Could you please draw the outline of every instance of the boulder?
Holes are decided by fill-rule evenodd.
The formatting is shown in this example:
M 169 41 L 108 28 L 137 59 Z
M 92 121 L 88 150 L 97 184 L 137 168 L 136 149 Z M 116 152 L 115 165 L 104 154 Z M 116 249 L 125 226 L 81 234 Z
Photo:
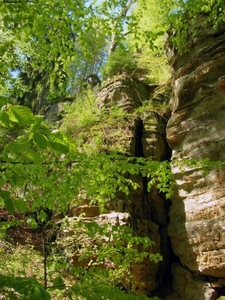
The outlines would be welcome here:
M 132 113 L 134 109 L 140 107 L 142 104 L 143 100 L 147 99 L 147 92 L 144 85 L 131 76 L 124 75 L 120 75 L 109 81 L 104 84 L 98 95 L 98 100 L 100 108 L 101 107 L 109 108 L 114 105 L 121 107 L 125 112 Z

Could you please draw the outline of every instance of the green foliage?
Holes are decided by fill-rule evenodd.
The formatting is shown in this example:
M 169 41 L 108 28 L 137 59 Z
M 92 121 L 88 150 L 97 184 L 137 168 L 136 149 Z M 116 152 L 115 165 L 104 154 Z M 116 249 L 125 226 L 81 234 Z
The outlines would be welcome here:
M 116 32 L 118 43 L 123 39 L 123 27 L 124 21 L 132 27 L 133 17 L 122 13 L 127 3 L 129 8 L 129 1 L 103 1 L 99 3 L 95 1 L 82 1 L 78 4 L 73 1 L 42 1 L 36 2 L 7 2 L 0 5 L 1 15 L 0 21 L 1 45 L 1 60 L 0 64 L 1 76 L 0 95 L 23 105 L 27 105 L 36 113 L 43 112 L 45 106 L 64 97 L 69 91 L 70 95 L 76 95 L 89 73 L 98 73 L 101 66 L 106 57 L 106 52 L 111 38 Z M 15 70 L 14 77 L 10 72 Z
M 26 104 L 37 112 L 44 108 L 46 102 L 56 101 L 69 90 L 73 96 L 89 71 L 98 72 L 105 57 L 109 39 L 116 37 L 115 44 L 123 43 L 129 46 L 119 48 L 110 55 L 102 71 L 104 78 L 117 76 L 123 73 L 138 76 L 147 76 L 151 82 L 160 82 L 168 78 L 163 53 L 163 34 L 170 23 L 172 35 L 172 43 L 182 52 L 190 30 L 199 15 L 205 15 L 205 24 L 209 22 L 216 26 L 223 22 L 225 5 L 222 0 L 203 1 L 179 0 L 139 1 L 135 12 L 130 15 L 123 12 L 133 1 L 120 1 L 86 2 L 38 0 L 38 2 L 26 1 L 15 3 L 10 1 L 0 4 L 1 17 L 0 22 L 0 52 L 1 56 L 0 67 L 0 124 L 1 128 L 0 155 L 0 204 L 11 214 L 36 212 L 36 219 L 28 216 L 27 223 L 33 228 L 41 229 L 44 247 L 44 256 L 37 255 L 33 249 L 15 248 L 1 251 L 0 292 L 9 299 L 48 299 L 52 297 L 74 299 L 146 299 L 147 297 L 134 295 L 131 280 L 131 269 L 134 264 L 151 260 L 157 262 L 161 260 L 161 255 L 149 251 L 155 245 L 146 237 L 138 237 L 128 228 L 104 225 L 99 227 L 96 223 L 77 222 L 74 227 L 75 233 L 61 245 L 53 245 L 47 242 L 47 233 L 50 228 L 55 229 L 56 224 L 48 219 L 47 211 L 65 214 L 71 205 L 80 205 L 79 196 L 83 193 L 90 204 L 98 204 L 103 211 L 106 198 L 115 199 L 119 192 L 126 196 L 132 191 L 139 188 L 139 184 L 131 179 L 138 175 L 147 178 L 149 191 L 155 186 L 169 198 L 173 191 L 174 180 L 168 162 L 159 162 L 148 159 L 130 157 L 126 148 L 122 142 L 124 125 L 132 126 L 134 117 L 112 108 L 110 113 L 99 109 L 94 95 L 89 91 L 84 93 L 68 108 L 69 112 L 62 126 L 63 131 L 51 130 L 40 115 L 34 116 L 29 108 L 14 103 Z M 61 249 L 66 246 L 68 253 L 68 259 L 73 259 L 72 255 L 77 254 L 80 262 L 87 260 L 88 265 L 70 269 L 70 276 L 66 271 L 68 264 Z M 193 160 L 188 163 L 201 168 L 219 168 L 224 166 L 223 162 L 212 162 L 206 160 L 200 163 Z M 5 234 L 8 228 L 20 224 L 15 221 L 1 223 L 1 234 Z M 116 287 L 125 273 L 127 279 L 122 282 L 128 294 Z M 126 40 L 123 28 L 124 21 L 132 38 Z M 102 268 L 102 262 L 110 264 L 111 268 L 107 269 Z M 24 99 L 25 95 L 37 105 L 27 103 Z M 18 72 L 19 76 L 12 76 L 12 70 Z M 116 130 L 109 132 L 116 125 Z M 58 247 L 54 253 L 54 247 Z
M 190 35 L 194 36 L 198 34 L 199 29 L 209 23 L 214 27 L 225 21 L 224 15 L 225 5 L 223 0 L 218 1 L 216 0 L 186 0 L 164 0 L 160 1 L 154 0 L 138 0 L 135 8 L 132 14 L 136 17 L 137 23 L 137 30 L 128 37 L 128 44 L 134 48 L 134 54 L 137 49 L 137 54 L 138 67 L 145 68 L 149 70 L 148 78 L 154 82 L 163 82 L 169 78 L 169 70 L 164 52 L 165 33 L 170 32 L 170 41 L 177 50 L 181 53 L 187 51 L 186 44 Z M 196 22 L 200 16 L 202 18 L 200 22 Z
M 103 67 L 101 71 L 103 79 L 105 80 L 108 78 L 112 78 L 119 75 L 124 73 L 130 75 L 139 75 L 143 73 L 144 75 L 144 70 L 138 69 L 138 66 L 136 61 L 131 51 L 128 50 L 124 48 L 117 48 L 117 50 L 111 54 L 108 58 L 107 62 Z
M 49 227 L 54 226 L 48 219 L 46 211 L 51 210 L 56 214 L 61 213 L 65 214 L 75 200 L 79 205 L 79 196 L 83 191 L 92 203 L 98 203 L 103 210 L 106 198 L 115 198 L 118 192 L 128 195 L 130 191 L 140 186 L 130 178 L 134 175 L 146 176 L 149 181 L 149 191 L 155 185 L 169 197 L 173 188 L 172 176 L 168 164 L 156 162 L 142 158 L 135 158 L 124 156 L 124 147 L 120 145 L 120 138 L 111 148 L 103 144 L 104 137 L 108 144 L 112 136 L 122 136 L 122 130 L 108 133 L 110 126 L 117 124 L 117 129 L 128 122 L 132 123 L 133 117 L 123 114 L 119 109 L 113 109 L 111 114 L 99 110 L 94 96 L 90 91 L 86 92 L 67 109 L 71 111 L 65 119 L 63 131 L 51 130 L 40 115 L 34 116 L 30 109 L 36 112 L 41 111 L 47 102 L 53 102 L 68 91 L 73 95 L 89 71 L 97 72 L 105 58 L 105 47 L 109 39 L 116 35 L 117 43 L 124 40 L 123 25 L 126 21 L 129 30 L 137 37 L 138 16 L 123 13 L 129 1 L 82 2 L 78 4 L 73 1 L 42 1 L 35 2 L 6 3 L 0 4 L 1 16 L 0 24 L 1 42 L 1 57 L 0 68 L 1 72 L 0 101 L 1 148 L 0 161 L 0 201 L 10 214 L 17 212 L 37 214 L 37 218 L 28 217 L 27 222 L 33 228 L 42 229 L 43 243 L 47 239 L 45 235 Z M 157 254 L 150 254 L 149 249 L 154 245 L 148 238 L 135 236 L 124 228 L 98 227 L 92 223 L 83 228 L 88 240 L 82 241 L 81 258 L 87 259 L 91 255 L 95 256 L 89 267 L 71 270 L 73 284 L 69 283 L 65 270 L 68 266 L 59 253 L 51 252 L 52 244 L 44 243 L 43 271 L 25 272 L 35 256 L 35 251 L 26 252 L 20 249 L 2 260 L 3 264 L 8 261 L 0 277 L 0 290 L 10 299 L 48 299 L 52 297 L 75 299 L 146 299 L 146 297 L 125 293 L 114 286 L 125 271 L 130 279 L 130 265 L 152 259 L 157 262 L 162 258 Z M 102 75 L 113 77 L 125 72 L 136 76 L 145 75 L 145 65 L 140 63 L 132 53 L 121 47 L 110 56 Z M 117 269 L 107 271 L 98 267 L 102 260 L 110 261 L 112 257 Z M 86 139 L 85 130 L 91 126 L 96 133 L 93 147 L 93 134 L 82 146 L 81 135 Z M 90 242 L 95 238 L 98 248 L 90 248 Z M 145 37 L 152 39 L 148 27 L 145 31 Z M 4 231 L 15 223 L 4 224 Z M 20 74 L 13 78 L 12 69 Z M 27 104 L 32 109 L 13 103 Z M 28 262 L 21 256 L 32 257 Z M 68 133 L 73 133 L 74 141 Z
M 14 126 L 15 124 L 16 123 L 20 125 L 20 126 L 24 126 L 32 124 L 34 120 L 34 117 L 32 113 L 29 108 L 23 106 L 13 105 L 12 105 L 9 104 L 2 107 L 1 110 L 0 114 L 1 126 L 7 127 L 9 128 Z
M 146 296 L 140 296 L 128 293 L 123 291 L 116 287 L 107 285 L 107 284 L 97 282 L 88 276 L 88 281 L 85 275 L 84 278 L 84 283 L 83 281 L 81 285 L 75 285 L 73 286 L 73 290 L 77 292 L 78 294 L 82 295 L 82 300 L 97 300 L 99 299 L 99 295 L 102 295 L 102 299 L 109 300 L 115 300 L 119 299 L 128 300 L 158 300 L 158 298 L 156 297 L 152 297 L 150 298 Z
M 194 35 L 198 34 L 197 30 L 196 23 L 199 17 L 203 17 L 202 21 L 197 25 L 201 27 L 204 26 L 208 23 L 212 24 L 212 26 L 217 27 L 221 23 L 225 21 L 224 13 L 225 7 L 224 1 L 210 0 L 194 0 L 196 1 L 188 0 L 187 1 L 181 0 L 163 0 L 158 3 L 163 17 L 162 19 L 163 23 L 170 26 L 171 40 L 176 49 L 178 49 L 181 53 L 186 51 L 185 45 L 190 34 Z
M 75 134 L 76 132 L 81 130 L 82 129 L 84 130 L 85 127 L 89 127 L 93 124 L 99 121 L 102 112 L 98 106 L 96 96 L 91 90 L 87 90 L 87 91 L 80 93 L 78 98 L 71 104 L 70 103 L 67 107 L 65 106 L 66 113 L 67 112 L 62 124 L 61 129 L 62 130 L 67 133 L 71 135 Z
M 137 68 L 145 70 L 145 76 L 148 81 L 160 84 L 168 80 L 170 76 L 170 72 L 169 67 L 165 53 L 164 48 L 165 36 L 165 32 L 168 25 L 162 24 L 162 16 L 159 5 L 159 1 L 153 0 L 139 0 L 133 12 L 134 16 L 136 16 L 138 20 L 137 32 L 131 34 L 127 39 L 128 45 L 132 50 L 137 66 Z
M 70 271 L 78 282 L 72 287 L 76 289 L 77 294 L 82 296 L 89 295 L 87 299 L 95 299 L 99 293 L 108 299 L 117 299 L 122 292 L 114 288 L 117 284 L 122 284 L 130 295 L 130 299 L 145 299 L 144 295 L 139 297 L 132 295 L 135 288 L 132 284 L 132 268 L 138 263 L 143 263 L 151 259 L 156 263 L 162 260 L 162 256 L 155 254 L 151 254 L 150 248 L 155 244 L 147 237 L 142 237 L 134 236 L 132 229 L 126 226 L 117 226 L 105 223 L 100 225 L 95 222 L 84 222 L 83 217 L 72 222 L 65 221 L 63 228 L 66 233 L 69 229 L 70 234 L 63 239 L 62 242 L 58 241 L 57 245 L 60 249 L 64 248 L 68 258 L 74 266 Z M 112 298 L 112 293 L 107 294 L 108 284 L 112 285 L 113 292 L 117 294 Z M 84 262 L 86 268 L 81 268 Z M 124 299 L 126 299 L 126 294 L 124 294 Z M 82 269 L 82 275 L 80 269 Z
M 26 247 L 18 246 L 16 247 L 9 243 L 0 240 L 0 243 L 2 243 L 0 252 L 1 256 L 0 267 L 0 293 L 9 299 L 40 299 L 46 300 L 50 299 L 50 294 L 44 289 L 42 285 L 38 282 L 43 276 L 41 265 L 42 261 L 42 257 L 28 245 Z
M 96 222 L 86 223 L 81 220 L 69 227 L 74 233 L 62 242 L 57 244 L 58 249 L 65 248 L 66 256 L 62 254 L 62 250 L 56 253 L 52 253 L 47 259 L 48 280 L 49 282 L 47 293 L 40 284 L 43 280 L 42 257 L 39 253 L 28 246 L 14 246 L 8 243 L 1 247 L 1 255 L 2 259 L 0 263 L 1 270 L 0 275 L 0 288 L 1 294 L 7 296 L 7 299 L 32 299 L 50 299 L 50 295 L 55 298 L 66 299 L 96 299 L 100 296 L 107 300 L 116 299 L 150 299 L 144 296 L 138 296 L 132 293 L 132 286 L 130 286 L 130 266 L 134 263 L 140 263 L 148 257 L 155 260 L 156 263 L 161 260 L 160 256 L 149 254 L 148 248 L 155 244 L 145 237 L 133 237 L 132 230 L 126 227 L 110 226 L 106 224 L 100 227 Z M 71 259 L 78 254 L 80 255 L 80 262 L 94 257 L 90 262 L 86 268 L 80 267 L 70 267 L 70 275 L 65 273 L 65 269 L 68 267 L 66 260 Z M 105 262 L 114 266 L 114 269 L 101 269 Z M 124 293 L 117 285 L 127 289 Z M 65 222 L 64 227 L 68 229 L 68 222 Z M 118 268 L 115 267 L 118 263 Z
M 4 290 L 8 291 L 6 293 L 7 299 L 14 300 L 12 299 L 41 300 L 50 300 L 51 298 L 49 292 L 44 289 L 43 286 L 38 283 L 35 279 L 31 278 L 25 279 L 27 278 L 16 277 L 14 278 L 5 276 L 0 274 L 0 289 L 4 291 Z
M 147 161 L 142 158 L 128 158 L 115 153 L 105 154 L 97 153 L 89 155 L 85 153 L 79 153 L 73 140 L 66 134 L 58 131 L 52 132 L 43 122 L 39 116 L 33 116 L 28 108 L 10 105 L 2 108 L 1 124 L 12 129 L 16 126 L 24 127 L 24 132 L 14 140 L 9 139 L 1 154 L 1 175 L 0 179 L 1 187 L 1 199 L 11 215 L 17 210 L 21 212 L 36 211 L 43 209 L 53 210 L 57 213 L 66 211 L 74 196 L 85 190 L 88 198 L 92 197 L 92 202 L 104 206 L 105 199 L 115 197 L 118 190 L 127 195 L 131 188 L 135 189 L 139 186 L 125 174 L 141 174 L 149 178 L 156 178 L 160 185 L 160 176 L 165 173 L 159 163 Z M 44 299 L 48 299 L 48 293 L 44 293 L 42 287 L 35 281 L 18 279 L 21 286 L 21 297 L 32 297 L 37 294 Z M 157 255 L 149 256 L 147 252 L 139 253 L 136 248 L 131 247 L 125 251 L 127 266 L 128 262 L 141 260 L 147 258 L 159 260 Z M 110 244 L 100 246 L 99 260 L 108 253 L 111 257 L 114 253 L 118 264 L 124 256 Z M 128 245 L 142 242 L 147 243 L 146 239 L 142 240 L 134 239 L 128 234 L 128 240 L 122 240 L 120 236 L 117 240 Z M 17 278 L 12 282 L 2 277 L 3 285 L 14 291 Z M 55 287 L 61 281 L 60 277 L 53 276 L 51 280 Z M 38 217 L 40 221 L 47 221 L 41 212 Z M 101 235 L 107 234 L 108 230 L 105 227 L 106 233 L 100 232 Z M 57 269 L 53 258 L 54 265 L 53 272 Z M 163 191 L 165 186 L 159 186 Z M 118 272 L 117 279 L 122 272 Z M 125 234 L 121 235 L 125 238 Z

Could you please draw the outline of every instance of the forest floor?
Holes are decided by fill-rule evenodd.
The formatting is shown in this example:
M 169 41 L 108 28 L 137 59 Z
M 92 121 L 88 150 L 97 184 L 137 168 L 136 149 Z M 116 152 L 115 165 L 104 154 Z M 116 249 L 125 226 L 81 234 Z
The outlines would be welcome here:
M 10 224 L 10 227 L 6 230 L 6 234 L 4 238 L 3 239 L 10 243 L 14 245 L 26 245 L 27 243 L 33 246 L 35 250 L 37 250 L 41 252 L 43 251 L 43 242 L 42 233 L 35 229 L 32 229 L 26 222 L 24 214 L 16 212 L 13 215 L 8 213 L 8 211 L 2 208 L 0 208 L 0 231 L 2 226 L 10 221 L 9 225 L 5 225 L 8 227 Z

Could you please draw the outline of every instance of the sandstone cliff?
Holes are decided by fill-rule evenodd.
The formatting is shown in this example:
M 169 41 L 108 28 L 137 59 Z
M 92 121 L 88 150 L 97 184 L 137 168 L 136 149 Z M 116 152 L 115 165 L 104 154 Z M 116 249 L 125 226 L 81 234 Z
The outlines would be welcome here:
M 185 160 L 190 159 L 201 160 L 208 158 L 213 161 L 224 161 L 225 155 L 224 151 L 225 143 L 224 137 L 225 133 L 224 121 L 225 113 L 225 63 L 225 24 L 215 29 L 210 25 L 202 28 L 202 18 L 190 30 L 190 39 L 186 46 L 188 51 L 182 56 L 172 48 L 168 48 L 168 55 L 173 77 L 172 115 L 167 126 L 167 139 L 172 150 L 172 161 L 177 162 L 171 164 L 177 184 L 175 192 L 171 199 L 169 233 L 174 253 L 178 257 L 178 262 L 172 266 L 173 278 L 173 285 L 177 293 L 170 299 L 203 299 L 212 300 L 224 294 L 225 262 L 224 210 L 225 200 L 225 191 L 223 186 L 225 174 L 223 169 L 211 169 L 204 177 L 201 166 L 188 166 Z M 199 33 L 193 38 L 191 32 L 195 29 Z M 183 163 L 182 170 L 175 164 L 179 162 Z
M 110 111 L 113 105 L 121 108 L 125 114 L 119 115 L 114 118 L 109 115 L 108 120 L 94 124 L 83 132 L 82 148 L 85 149 L 85 144 L 89 144 L 94 150 L 97 141 L 101 140 L 99 151 L 108 151 L 112 149 L 120 151 L 126 155 L 134 157 L 144 157 L 159 161 L 165 161 L 170 159 L 171 155 L 171 151 L 166 140 L 167 110 L 171 94 L 171 83 L 158 87 L 154 85 L 148 86 L 130 75 L 122 74 L 108 81 L 101 89 L 98 95 L 98 103 L 101 108 Z M 136 235 L 142 237 L 149 237 L 155 244 L 149 251 L 153 254 L 160 253 L 163 257 L 163 261 L 159 262 L 155 262 L 148 259 L 141 263 L 132 264 L 132 274 L 133 278 L 132 287 L 132 291 L 137 294 L 146 295 L 151 296 L 164 285 L 165 281 L 169 278 L 168 273 L 171 253 L 171 247 L 167 231 L 169 221 L 168 212 L 170 201 L 153 186 L 150 194 L 147 191 L 147 179 L 140 176 L 142 175 L 128 175 L 130 179 L 138 183 L 139 187 L 135 190 L 131 189 L 129 195 L 118 192 L 116 199 L 108 199 L 105 204 L 104 213 L 101 213 L 97 206 L 93 205 L 89 205 L 89 201 L 84 196 L 81 205 L 73 207 L 70 211 L 69 219 L 71 226 L 79 215 L 85 214 L 84 222 L 95 221 L 102 226 L 106 223 L 121 225 L 125 224 L 133 229 Z M 67 239 L 72 231 L 66 227 L 60 235 L 60 239 Z M 75 266 L 79 265 L 78 256 L 72 256 L 71 264 Z M 82 263 L 88 264 L 88 260 Z M 80 139 L 77 134 L 76 139 Z M 140 111 L 136 110 L 141 107 Z
M 151 158 L 159 161 L 170 160 L 172 170 L 176 183 L 173 196 L 169 200 L 153 186 L 150 192 L 146 190 L 147 180 L 138 176 L 133 179 L 139 183 L 140 188 L 131 192 L 129 196 L 118 195 L 117 201 L 108 201 L 104 215 L 94 206 L 89 206 L 85 203 L 79 207 L 75 207 L 70 215 L 77 216 L 85 211 L 87 218 L 93 218 L 101 223 L 103 219 L 113 223 L 115 217 L 123 223 L 134 226 L 137 234 L 150 237 L 155 243 L 152 252 L 160 252 L 163 257 L 163 262 L 156 264 L 150 261 L 133 267 L 135 293 L 150 295 L 158 295 L 160 299 L 171 300 L 214 300 L 225 294 L 225 239 L 224 232 L 225 224 L 224 220 L 225 192 L 223 185 L 225 174 L 224 170 L 219 168 L 211 168 L 205 176 L 203 167 L 193 160 L 199 161 L 207 158 L 213 161 L 224 161 L 225 133 L 224 121 L 225 113 L 225 24 L 216 29 L 211 26 L 201 27 L 201 18 L 190 31 L 189 41 L 186 46 L 187 50 L 183 55 L 179 54 L 171 45 L 167 45 L 167 51 L 169 62 L 171 66 L 172 82 L 160 87 L 147 87 L 130 76 L 122 75 L 107 82 L 100 91 L 98 97 L 100 106 L 109 109 L 112 103 L 117 105 L 130 114 L 125 120 L 103 128 L 105 147 L 109 149 L 113 144 L 133 156 Z M 138 115 L 132 115 L 134 109 L 141 107 L 147 98 L 148 104 Z M 193 29 L 197 29 L 198 35 L 192 37 Z M 93 132 L 100 128 L 95 126 Z

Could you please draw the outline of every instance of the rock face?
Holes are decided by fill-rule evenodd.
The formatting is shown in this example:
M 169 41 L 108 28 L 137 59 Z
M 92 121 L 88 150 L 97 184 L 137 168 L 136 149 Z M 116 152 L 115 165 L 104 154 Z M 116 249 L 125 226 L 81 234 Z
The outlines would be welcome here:
M 160 252 L 164 260 L 158 264 L 148 261 L 141 264 L 132 266 L 133 276 L 133 291 L 139 294 L 152 295 L 159 295 L 160 299 L 167 300 L 211 300 L 222 299 L 225 294 L 225 190 L 223 186 L 225 179 L 225 171 L 221 168 L 208 168 L 204 175 L 205 167 L 198 162 L 208 158 L 213 162 L 225 160 L 225 128 L 224 124 L 225 116 L 225 23 L 216 29 L 210 25 L 202 27 L 203 19 L 199 18 L 198 22 L 190 28 L 190 37 L 186 46 L 188 51 L 181 55 L 171 47 L 166 48 L 172 71 L 172 92 L 170 83 L 165 90 L 154 87 L 155 91 L 147 88 L 135 79 L 123 75 L 108 82 L 101 89 L 99 95 L 99 105 L 108 109 L 112 104 L 120 107 L 128 114 L 122 123 L 104 128 L 106 147 L 120 145 L 119 149 L 132 156 L 150 158 L 158 161 L 171 160 L 171 168 L 176 182 L 173 195 L 169 202 L 153 185 L 151 192 L 147 192 L 147 179 L 140 176 L 131 177 L 141 186 L 136 190 L 132 190 L 128 197 L 120 193 L 115 201 L 110 200 L 106 201 L 104 214 L 95 206 L 90 206 L 86 203 L 73 209 L 71 213 L 71 218 L 75 218 L 81 213 L 86 213 L 86 220 L 96 220 L 100 224 L 104 222 L 123 224 L 133 227 L 138 236 L 147 236 L 156 243 L 152 249 L 153 253 Z M 149 103 L 143 112 L 131 115 L 136 108 L 140 107 L 147 98 Z M 162 107 L 160 103 L 168 104 L 170 100 L 172 115 L 166 107 Z M 196 30 L 198 34 L 192 37 L 191 32 Z M 168 294 L 168 285 L 170 285 L 172 292 Z
M 225 160 L 225 128 L 224 124 L 225 116 L 225 23 L 216 29 L 211 26 L 201 27 L 202 21 L 201 17 L 196 24 L 189 30 L 197 29 L 198 35 L 190 39 L 187 45 L 187 53 L 180 55 L 173 48 L 167 49 L 173 75 L 173 87 L 172 114 L 167 127 L 167 139 L 173 152 L 172 159 L 174 163 L 172 167 L 177 184 L 175 192 L 171 200 L 169 233 L 174 252 L 181 264 L 173 266 L 174 286 L 176 293 L 171 299 L 195 299 L 201 300 L 208 299 L 212 300 L 224 294 L 224 285 L 218 284 L 225 276 L 225 237 L 224 233 L 225 223 L 224 215 L 225 209 L 225 190 L 223 186 L 225 178 L 225 171 L 221 169 L 212 169 L 204 176 L 202 166 L 188 166 L 184 159 L 202 160 L 208 158 L 213 161 Z M 182 169 L 175 164 L 183 163 Z
M 134 263 L 131 267 L 133 277 L 132 284 L 132 291 L 138 294 L 150 295 L 162 285 L 167 269 L 169 263 L 170 249 L 170 243 L 168 238 L 167 229 L 169 220 L 168 215 L 168 209 L 169 201 L 153 187 L 150 195 L 147 191 L 147 180 L 139 175 L 128 175 L 140 186 L 135 190 L 131 190 L 128 196 L 118 192 L 117 198 L 113 200 L 108 199 L 105 204 L 105 210 L 103 215 L 97 206 L 88 206 L 88 201 L 84 199 L 83 204 L 70 210 L 70 222 L 73 223 L 79 215 L 85 213 L 84 222 L 96 221 L 99 224 L 105 223 L 121 225 L 126 225 L 132 228 L 137 236 L 144 237 L 148 237 L 156 244 L 148 250 L 153 254 L 160 253 L 163 257 L 163 261 L 159 263 L 147 259 L 141 263 Z M 171 154 L 166 139 L 166 129 L 167 119 L 159 109 L 153 110 L 153 106 L 151 102 L 157 102 L 158 109 L 162 104 L 168 104 L 171 93 L 169 92 L 165 95 L 161 95 L 162 91 L 170 91 L 170 83 L 163 88 L 147 88 L 141 83 L 129 76 L 122 75 L 105 84 L 98 95 L 100 107 L 110 108 L 111 104 L 119 106 L 126 113 L 125 120 L 118 120 L 116 124 L 114 122 L 106 124 L 102 127 L 98 124 L 103 129 L 98 132 L 104 132 L 104 137 L 103 142 L 108 150 L 113 146 L 129 155 L 139 157 L 147 157 L 157 161 L 161 161 L 169 159 Z M 136 108 L 140 107 L 147 98 L 151 98 L 149 108 L 137 114 L 130 115 Z M 65 229 L 60 238 L 68 238 L 71 234 L 70 229 Z M 78 257 L 75 254 L 71 262 L 73 266 L 79 265 Z
M 49 121 L 50 122 L 55 122 L 60 121 L 63 117 L 65 113 L 65 111 L 64 104 L 61 102 L 57 103 L 56 103 L 49 107 L 47 109 L 45 113 L 45 119 Z
M 156 109 L 163 105 L 167 105 L 171 94 L 170 83 L 163 88 L 159 88 L 154 90 L 150 87 L 146 90 L 145 86 L 130 77 L 124 77 L 122 76 L 113 81 L 109 82 L 102 90 L 99 95 L 100 103 L 107 107 L 112 102 L 120 107 L 126 112 L 132 113 L 134 109 L 140 107 L 143 101 L 149 98 L 150 107 L 143 112 L 134 120 L 134 124 L 132 132 L 127 132 L 127 136 L 133 136 L 127 149 L 130 149 L 129 154 L 133 156 L 150 158 L 154 160 L 162 161 L 170 158 L 171 154 L 166 138 L 166 129 L 167 119 Z M 140 264 L 133 267 L 133 279 L 135 287 L 134 291 L 139 294 L 149 295 L 161 286 L 169 262 L 170 250 L 170 245 L 167 232 L 168 220 L 168 203 L 163 196 L 158 193 L 157 189 L 153 187 L 151 193 L 147 193 L 147 184 L 146 179 L 136 176 L 133 180 L 139 183 L 140 188 L 130 193 L 127 197 L 118 198 L 117 201 L 109 201 L 108 206 L 108 211 L 113 211 L 128 212 L 137 235 L 142 237 L 147 236 L 156 243 L 152 249 L 153 253 L 160 253 L 163 257 L 163 261 L 159 264 L 149 261 Z M 163 90 L 164 96 L 160 95 Z M 120 203 L 119 208 L 116 204 Z M 152 110 L 154 106 L 156 110 Z
M 108 81 L 103 87 L 98 95 L 99 99 L 99 103 L 100 107 L 110 107 L 110 105 L 116 105 L 120 107 L 127 112 L 133 112 L 134 109 L 139 107 L 142 105 L 142 101 L 147 98 L 147 93 L 143 85 L 135 79 L 130 76 L 122 75 L 112 80 Z

